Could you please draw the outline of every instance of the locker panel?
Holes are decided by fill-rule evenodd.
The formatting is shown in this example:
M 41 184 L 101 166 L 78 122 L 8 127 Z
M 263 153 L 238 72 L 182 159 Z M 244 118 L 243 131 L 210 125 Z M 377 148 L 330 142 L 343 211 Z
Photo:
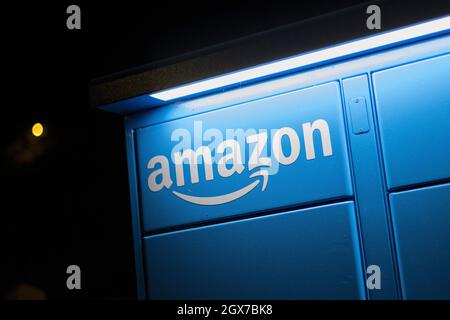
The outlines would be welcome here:
M 450 65 L 450 54 L 397 67 L 374 73 L 373 78 L 378 119 L 386 173 L 387 184 L 390 189 L 432 181 L 450 178 L 450 149 L 447 144 L 450 139 L 450 87 L 449 83 Z
M 153 299 L 357 299 L 364 298 L 364 285 L 353 201 L 334 204 L 202 227 L 147 237 L 144 240 L 144 248 L 147 261 L 147 285 L 149 297 Z
M 338 81 L 233 106 L 194 116 L 154 125 L 136 130 L 137 161 L 144 232 L 208 221 L 233 216 L 239 216 L 258 211 L 348 197 L 352 195 L 352 189 L 339 86 Z M 199 150 L 205 153 L 186 161 L 177 168 L 175 155 L 189 155 Z M 224 175 L 219 166 L 221 159 L 226 154 L 234 159 L 227 162 L 227 170 L 233 171 Z M 219 151 L 222 142 L 228 147 Z M 212 156 L 207 163 L 210 151 Z M 163 165 L 167 170 L 162 172 Z
M 390 200 L 392 213 L 394 221 L 394 228 L 398 250 L 400 271 L 404 299 L 450 299 L 450 184 L 434 186 L 390 194 Z

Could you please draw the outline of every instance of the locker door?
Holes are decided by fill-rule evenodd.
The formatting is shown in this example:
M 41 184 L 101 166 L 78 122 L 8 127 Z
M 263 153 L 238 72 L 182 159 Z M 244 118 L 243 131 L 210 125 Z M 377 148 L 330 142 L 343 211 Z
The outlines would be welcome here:
M 403 295 L 404 299 L 450 299 L 450 240 L 450 184 L 445 184 L 399 192 L 395 192 L 390 195 L 391 208 L 394 222 L 394 227 L 402 281 Z
M 187 226 L 203 222 L 247 215 L 265 210 L 315 203 L 332 199 L 347 198 L 352 195 L 352 189 L 344 122 L 338 81 L 227 107 L 210 112 L 136 129 L 136 149 L 144 231 L 151 232 L 174 227 Z M 175 154 L 194 154 L 200 147 L 211 156 L 211 165 L 207 164 L 206 158 L 197 155 L 192 159 L 185 159 L 178 168 L 174 160 Z M 273 153 L 276 143 L 281 147 L 284 157 L 289 157 L 289 161 L 279 162 Z M 218 165 L 223 155 L 231 156 L 227 163 L 228 172 Z M 282 128 L 286 134 L 279 135 L 280 139 L 276 139 L 276 132 Z M 270 164 L 266 166 L 260 158 L 269 158 Z M 248 140 L 258 134 L 266 138 Z M 151 182 L 158 184 L 158 188 L 151 188 Z M 219 150 L 224 141 L 227 147 Z M 193 169 L 197 175 L 195 180 L 192 175 Z M 253 175 L 264 171 L 266 175 Z M 163 175 L 167 183 L 161 183 Z M 207 177 L 207 166 L 210 170 Z
M 450 179 L 450 89 L 449 81 L 450 69 L 450 54 L 449 54 L 373 73 L 373 83 L 379 127 L 382 153 L 393 223 L 403 298 L 416 299 L 431 298 L 450 298 L 450 232 L 450 189 L 448 183 Z
M 388 188 L 393 189 L 442 180 L 450 178 L 450 149 L 449 145 L 450 137 L 450 86 L 449 82 L 450 66 L 450 54 L 374 73 L 373 80 L 384 163 Z
M 360 250 L 353 202 L 345 202 L 230 222 L 145 237 L 144 248 L 148 269 L 147 286 L 150 299 L 363 299 L 365 295 L 364 280 L 362 276 Z

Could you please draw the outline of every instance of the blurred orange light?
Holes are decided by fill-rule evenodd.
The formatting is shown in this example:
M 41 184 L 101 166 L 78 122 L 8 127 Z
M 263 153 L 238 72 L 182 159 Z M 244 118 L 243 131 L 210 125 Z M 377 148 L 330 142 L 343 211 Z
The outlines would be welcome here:
M 32 134 L 36 137 L 38 137 L 42 135 L 44 131 L 44 128 L 42 124 L 40 123 L 35 123 L 32 128 Z

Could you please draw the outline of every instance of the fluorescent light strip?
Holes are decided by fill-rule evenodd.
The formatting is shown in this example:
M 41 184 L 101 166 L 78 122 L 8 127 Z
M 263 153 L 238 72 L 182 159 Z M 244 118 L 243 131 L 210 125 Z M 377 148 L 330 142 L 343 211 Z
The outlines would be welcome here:
M 151 94 L 150 96 L 160 100 L 167 101 L 207 91 L 224 87 L 246 81 L 259 78 L 310 65 L 363 52 L 380 47 L 397 43 L 444 31 L 450 29 L 450 16 L 423 23 L 376 35 L 329 48 L 288 58 L 239 71 L 181 86 Z

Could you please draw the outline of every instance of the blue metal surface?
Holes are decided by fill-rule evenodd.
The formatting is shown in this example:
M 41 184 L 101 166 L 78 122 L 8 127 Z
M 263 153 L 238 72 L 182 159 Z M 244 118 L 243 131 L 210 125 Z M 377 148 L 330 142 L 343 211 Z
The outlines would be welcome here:
M 450 54 L 377 72 L 373 74 L 374 87 L 387 182 L 389 188 L 406 186 L 433 180 L 438 180 L 450 177 L 450 81 Z
M 155 299 L 360 299 L 365 297 L 364 284 L 353 202 L 340 203 L 261 217 L 174 232 L 145 238 L 145 251 L 149 261 L 149 276 L 148 281 L 149 297 Z M 159 257 L 154 261 L 149 257 Z
M 448 297 L 450 291 L 448 267 L 449 222 L 448 185 L 450 173 L 448 60 L 450 49 L 450 35 L 443 36 L 320 67 L 245 87 L 158 107 L 125 116 L 139 298 L 181 297 L 186 298 L 308 298 L 403 299 Z M 293 128 L 299 136 L 300 152 L 296 163 L 280 166 L 277 173 L 269 177 L 266 189 L 262 191 L 263 176 L 249 178 L 258 168 L 225 178 L 216 174 L 212 180 L 205 180 L 204 167 L 199 166 L 199 183 L 190 184 L 189 166 L 185 166 L 185 185 L 177 188 L 174 169 L 171 163 L 172 188 L 150 193 L 148 187 L 148 161 L 156 155 L 171 156 L 173 144 L 169 134 L 177 128 L 192 132 L 195 120 L 202 119 L 203 129 L 216 128 L 220 131 L 236 128 L 273 129 L 283 127 Z M 324 156 L 319 135 L 314 136 L 316 159 L 307 161 L 302 123 L 324 118 L 329 125 L 333 156 Z M 237 200 L 211 207 L 189 203 L 175 196 L 172 191 L 195 195 L 215 195 L 239 189 L 254 181 L 260 181 L 258 187 Z M 364 269 L 372 263 L 381 267 L 381 290 L 364 289 Z M 364 97 L 366 116 L 363 109 L 352 110 L 351 101 Z M 206 281 L 212 281 L 218 284 L 206 291 Z M 307 287 L 292 288 L 292 284 L 308 283 Z M 287 156 L 292 149 L 282 139 Z M 259 272 L 249 273 L 252 266 L 262 267 Z M 276 279 L 266 275 L 270 270 L 276 270 Z M 248 286 L 239 285 L 238 280 L 248 280 Z M 435 186 L 420 189 L 425 183 Z M 335 256 L 336 251 L 343 254 L 341 258 Z M 216 254 L 219 247 L 223 256 Z
M 382 290 L 371 290 L 369 294 L 371 299 L 395 299 L 400 297 L 400 291 L 398 284 L 390 232 L 389 215 L 387 208 L 386 190 L 383 181 L 383 176 L 378 149 L 376 131 L 368 79 L 368 75 L 361 75 L 343 80 L 343 91 L 346 102 L 347 118 L 350 118 L 352 104 L 356 98 L 364 98 L 366 104 L 369 130 L 363 133 L 359 132 L 354 133 L 351 126 L 348 128 L 351 151 L 356 198 L 356 202 L 360 220 L 362 245 L 364 249 L 365 266 L 378 265 L 382 271 L 381 278 Z
M 140 205 L 138 195 L 138 184 L 135 153 L 134 130 L 127 128 L 125 137 L 127 152 L 128 171 L 130 190 L 130 198 L 132 214 L 133 239 L 134 245 L 134 251 L 136 275 L 137 291 L 138 298 L 143 299 L 146 297 L 145 282 L 145 274 L 143 261 L 142 240 Z
M 327 84 L 235 106 L 217 111 L 143 128 L 137 130 L 137 155 L 144 230 L 148 231 L 189 224 L 221 218 L 277 208 L 351 196 L 352 192 L 339 86 L 337 82 Z M 224 178 L 219 174 L 217 161 L 212 162 L 212 180 L 205 180 L 205 162 L 198 165 L 199 182 L 193 184 L 188 163 L 183 165 L 184 185 L 180 187 L 176 180 L 182 176 L 175 173 L 175 165 L 171 159 L 174 153 L 173 149 L 181 141 L 171 139 L 173 133 L 180 128 L 186 131 L 193 143 L 186 148 L 196 150 L 202 146 L 209 146 L 212 152 L 217 152 L 217 144 L 204 137 L 209 129 L 218 130 L 227 139 L 239 142 L 243 171 Z M 293 163 L 284 165 L 278 163 L 273 153 L 274 133 L 270 131 L 278 129 L 288 127 L 295 131 L 299 140 L 299 155 Z M 148 164 L 151 158 L 160 155 L 166 156 L 169 162 L 171 186 L 157 191 L 151 191 L 148 185 L 149 175 L 160 169 L 159 165 L 149 169 Z M 253 183 L 256 179 L 261 179 L 259 184 L 250 191 L 233 201 L 218 205 L 198 205 L 177 197 L 174 192 L 203 198 L 221 196 L 240 190 Z M 303 123 L 313 123 L 317 120 L 326 121 L 330 136 L 330 154 L 326 154 L 326 132 L 322 136 L 317 128 L 313 136 L 315 154 L 313 158 L 308 159 L 305 141 L 309 140 L 302 127 Z M 256 143 L 246 143 L 246 137 L 258 133 L 261 128 L 267 135 L 267 141 L 262 154 L 271 158 L 272 166 L 251 167 L 250 158 L 258 151 Z M 289 141 L 286 136 L 282 141 L 283 153 L 288 156 L 292 152 Z M 264 178 L 260 176 L 252 178 L 252 174 L 261 170 L 268 170 L 267 185 L 263 188 Z M 239 129 L 245 131 L 244 135 L 226 137 L 226 131 L 230 129 Z
M 400 262 L 400 272 L 404 299 L 450 299 L 450 190 L 450 184 L 434 186 L 390 194 L 391 209 L 394 220 L 396 240 L 398 248 L 398 258 Z

